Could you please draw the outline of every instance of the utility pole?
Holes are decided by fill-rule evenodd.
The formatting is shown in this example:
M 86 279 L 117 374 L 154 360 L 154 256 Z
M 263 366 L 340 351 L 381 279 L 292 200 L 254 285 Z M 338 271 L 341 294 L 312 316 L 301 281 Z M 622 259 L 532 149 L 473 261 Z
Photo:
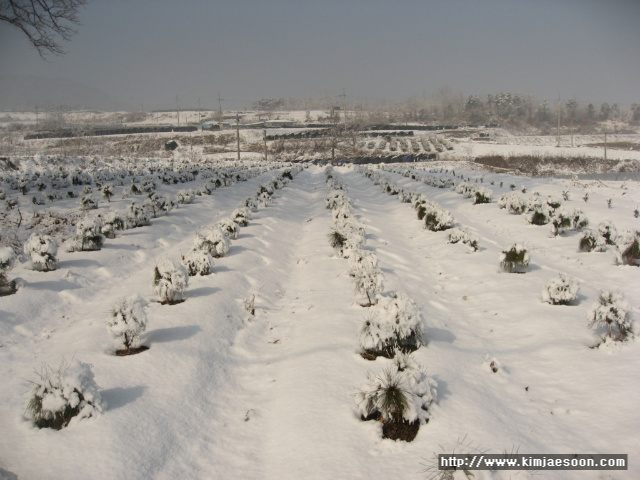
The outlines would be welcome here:
M 222 111 L 221 102 L 225 100 L 221 98 L 220 94 L 218 94 L 218 121 L 220 125 L 220 129 L 222 129 L 223 112 Z
M 180 124 L 180 111 L 178 95 L 176 95 L 176 99 L 177 113 L 177 121 L 178 127 Z
M 343 89 L 343 94 L 342 94 L 338 96 L 342 98 L 342 106 L 344 113 L 344 120 L 346 126 L 347 121 L 346 102 L 346 93 L 344 87 Z
M 560 102 L 558 102 L 557 122 L 557 147 L 561 146 L 560 145 Z
M 236 121 L 237 141 L 237 160 L 240 161 L 240 136 L 239 119 L 239 115 L 237 112 L 236 117 Z
M 268 158 L 268 154 L 267 137 L 267 133 L 266 128 L 263 132 L 265 158 L 265 162 L 267 162 Z
M 201 124 L 202 119 L 201 118 L 201 104 L 200 97 L 198 97 L 198 113 L 197 124 Z

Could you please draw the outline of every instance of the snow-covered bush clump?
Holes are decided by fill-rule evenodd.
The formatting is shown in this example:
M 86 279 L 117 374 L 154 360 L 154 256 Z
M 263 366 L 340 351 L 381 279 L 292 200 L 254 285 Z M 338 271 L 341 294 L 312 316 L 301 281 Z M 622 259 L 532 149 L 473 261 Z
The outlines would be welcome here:
M 220 228 L 225 235 L 231 239 L 237 239 L 239 232 L 238 225 L 230 218 L 224 218 L 217 222 L 216 226 Z
M 33 270 L 43 271 L 45 272 L 55 270 L 57 266 L 57 254 L 58 244 L 55 238 L 44 234 L 32 233 L 24 245 L 24 252 L 30 257 Z
M 17 257 L 14 251 L 11 247 L 0 247 L 0 296 L 12 294 L 16 292 L 16 285 L 15 281 L 8 281 L 7 273 L 15 264 Z
M 114 195 L 113 185 L 104 185 L 101 189 L 101 193 L 103 198 L 104 198 L 109 202 L 110 202 L 110 198 Z
M 559 198 L 555 196 L 549 195 L 546 200 L 545 203 L 549 208 L 552 212 L 556 210 L 562 206 L 562 200 Z
M 454 191 L 459 194 L 463 195 L 463 197 L 467 198 L 471 198 L 474 194 L 475 188 L 474 186 L 469 184 L 466 182 L 460 182 L 455 186 Z
M 453 227 L 454 223 L 454 220 L 451 214 L 446 210 L 442 208 L 437 204 L 421 196 L 420 196 L 415 200 L 414 205 L 418 218 L 419 219 L 425 221 L 425 228 L 434 231 L 442 231 Z
M 254 197 L 249 197 L 245 200 L 244 205 L 244 206 L 248 208 L 252 211 L 256 211 L 259 207 L 259 202 L 257 198 L 258 197 L 252 196 Z
M 81 197 L 81 209 L 85 211 L 95 209 L 99 208 L 98 207 L 98 203 L 89 195 Z
M 116 237 L 117 232 L 125 230 L 127 226 L 125 218 L 119 213 L 114 211 L 110 211 L 105 214 L 103 221 L 103 224 L 101 230 L 102 234 L 107 238 L 112 239 Z
M 610 220 L 605 220 L 598 225 L 597 230 L 599 234 L 603 237 L 608 245 L 616 245 L 617 229 Z
M 185 267 L 181 264 L 169 259 L 165 259 L 154 267 L 152 278 L 152 285 L 154 292 L 159 296 L 161 304 L 174 304 L 183 301 L 184 294 L 188 286 L 189 275 Z
M 383 422 L 383 438 L 388 438 L 396 440 L 412 441 L 416 436 L 421 423 L 426 424 L 429 420 L 429 407 L 437 396 L 436 382 L 432 379 L 424 368 L 408 355 L 398 354 L 393 364 L 388 368 L 376 375 L 370 373 L 367 383 L 362 386 L 355 396 L 356 407 L 363 420 L 378 420 Z
M 514 244 L 509 248 L 502 251 L 499 259 L 500 261 L 500 265 L 503 271 L 511 273 L 525 273 L 530 263 L 530 256 L 528 250 L 521 244 Z
M 376 296 L 376 302 L 369 310 L 368 315 L 363 324 L 360 331 L 360 344 L 365 355 L 371 357 L 381 356 L 392 358 L 396 351 L 410 352 L 415 350 L 424 344 L 421 316 L 417 306 L 411 298 L 402 292 L 391 292 L 387 294 L 380 294 Z
M 597 232 L 588 230 L 584 232 L 584 233 L 579 242 L 579 251 L 584 252 L 602 252 L 606 250 L 606 241 L 604 237 Z
M 112 338 L 119 348 L 116 353 L 121 355 L 135 353 L 139 353 L 140 335 L 146 330 L 147 324 L 147 317 L 145 311 L 147 302 L 137 294 L 121 299 L 112 307 L 106 319 L 107 328 Z
M 573 230 L 581 230 L 589 226 L 589 221 L 582 209 L 576 208 L 571 215 L 571 220 Z
M 552 236 L 556 236 L 564 234 L 567 230 L 571 228 L 572 224 L 572 216 L 567 212 L 561 209 L 556 210 L 551 218 L 551 223 L 550 228 Z
M 247 227 L 251 218 L 251 209 L 247 207 L 240 207 L 232 212 L 231 219 L 240 227 Z
M 154 219 L 161 215 L 166 215 L 172 210 L 177 207 L 177 203 L 173 200 L 164 195 L 159 194 L 156 192 L 151 192 L 145 200 L 143 204 L 143 208 L 153 216 Z
M 219 258 L 225 256 L 230 247 L 230 242 L 219 226 L 214 225 L 214 226 L 200 230 L 195 233 L 194 248 L 198 250 L 203 250 L 209 253 L 215 258 Z
M 103 224 L 102 217 L 98 216 L 93 217 L 89 216 L 86 216 L 76 224 L 76 234 L 67 241 L 66 246 L 66 250 L 69 252 L 86 251 L 96 251 L 101 249 L 104 243 L 105 237 L 101 232 Z
M 187 268 L 188 276 L 194 276 L 199 275 L 203 276 L 211 274 L 214 262 L 208 251 L 202 250 L 193 250 L 182 257 L 182 264 Z
M 610 339 L 616 341 L 623 341 L 635 334 L 631 316 L 631 309 L 629 304 L 620 292 L 604 291 L 600 291 L 599 301 L 587 315 L 589 328 L 603 329 L 605 336 L 605 340 Z
M 365 244 L 365 231 L 361 224 L 353 218 L 347 219 L 336 219 L 334 229 L 329 236 L 331 246 L 335 249 L 339 256 L 343 258 L 349 258 L 353 251 L 363 248 Z
M 616 260 L 618 264 L 634 266 L 640 266 L 640 232 L 625 231 L 617 236 L 616 241 L 617 246 L 616 251 Z
M 428 230 L 435 231 L 443 231 L 454 227 L 454 218 L 448 211 L 435 204 L 431 203 L 431 208 L 428 208 L 424 218 L 425 226 Z
M 180 190 L 177 195 L 177 202 L 180 204 L 192 204 L 196 196 L 194 191 L 190 189 L 186 189 L 184 190 Z
M 368 300 L 367 306 L 371 306 L 377 295 L 383 291 L 383 275 L 378 265 L 377 257 L 371 252 L 359 249 L 355 249 L 349 257 L 349 271 L 354 280 L 356 292 L 366 295 Z
M 542 301 L 554 305 L 567 305 L 577 298 L 579 287 L 577 280 L 562 273 L 560 273 L 558 277 L 552 279 L 547 283 L 542 291 Z
M 478 250 L 478 239 L 474 236 L 471 233 L 468 229 L 464 228 L 459 228 L 457 227 L 450 230 L 447 235 L 446 239 L 447 243 L 453 244 L 462 242 L 460 243 L 466 244 L 469 248 L 469 252 L 474 252 Z
M 540 202 L 536 197 L 532 197 L 527 205 L 527 209 L 529 214 L 526 218 L 527 222 L 534 225 L 546 225 L 551 221 L 552 217 L 552 211 L 548 205 Z
M 492 198 L 493 194 L 492 190 L 481 186 L 474 189 L 473 200 L 473 204 L 484 204 L 491 203 Z
M 64 361 L 56 372 L 44 363 L 40 372 L 36 372 L 39 378 L 32 382 L 32 389 L 26 407 L 26 415 L 38 428 L 51 428 L 59 430 L 71 423 L 76 423 L 83 419 L 96 416 L 102 412 L 107 407 L 102 400 L 98 386 L 95 381 L 90 365 L 74 359 L 69 365 Z
M 151 217 L 148 209 L 143 205 L 136 204 L 136 202 L 132 202 L 128 209 L 126 217 L 128 227 L 133 228 L 150 225 L 151 221 Z

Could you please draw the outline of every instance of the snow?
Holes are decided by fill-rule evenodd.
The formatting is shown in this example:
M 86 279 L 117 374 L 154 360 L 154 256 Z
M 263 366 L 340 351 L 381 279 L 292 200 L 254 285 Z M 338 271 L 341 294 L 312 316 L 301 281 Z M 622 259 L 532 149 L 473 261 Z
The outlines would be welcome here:
M 587 182 L 519 177 L 467 169 L 445 162 L 425 166 L 437 169 L 431 175 L 450 181 L 452 168 L 471 185 L 481 178 L 494 195 L 492 203 L 476 205 L 450 188 L 437 188 L 390 171 L 385 173 L 399 188 L 412 190 L 452 216 L 456 226 L 478 241 L 478 251 L 467 255 L 467 245 L 447 243 L 447 231 L 428 231 L 410 203 L 404 203 L 352 168 L 336 168 L 353 204 L 352 217 L 366 232 L 357 247 L 373 253 L 384 276 L 384 296 L 400 290 L 413 302 L 425 325 L 427 344 L 409 355 L 430 377 L 419 377 L 429 406 L 429 420 L 411 443 L 382 440 L 380 422 L 362 422 L 354 399 L 359 387 L 397 361 L 379 357 L 373 362 L 360 357 L 359 330 L 367 312 L 349 274 L 349 262 L 335 253 L 327 240 L 335 222 L 325 202 L 328 192 L 323 169 L 311 166 L 262 202 L 245 227 L 229 242 L 227 254 L 216 260 L 210 275 L 189 277 L 182 304 L 161 306 L 150 285 L 150 272 L 166 258 L 177 258 L 193 249 L 196 232 L 204 232 L 242 206 L 274 178 L 278 169 L 198 197 L 141 227 L 120 232 L 97 251 L 58 252 L 58 270 L 46 272 L 31 270 L 25 258 L 8 272 L 9 279 L 21 278 L 18 293 L 0 298 L 0 476 L 9 471 L 21 479 L 68 478 L 207 478 L 318 479 L 337 478 L 422 479 L 435 454 L 474 448 L 495 453 L 628 453 L 629 471 L 568 471 L 536 472 L 540 479 L 638 479 L 640 371 L 640 347 L 637 339 L 589 348 L 599 340 L 586 318 L 604 289 L 624 296 L 634 323 L 640 318 L 640 272 L 637 267 L 616 264 L 614 245 L 601 252 L 578 252 L 579 231 L 552 237 L 547 227 L 528 224 L 523 216 L 510 214 L 495 202 L 514 183 L 545 198 L 571 192 L 563 207 L 581 208 L 594 226 L 608 219 L 618 232 L 640 229 L 632 210 L 640 203 L 640 190 L 636 182 Z M 60 431 L 36 428 L 25 416 L 24 405 L 35 370 L 42 362 L 57 366 L 65 356 L 90 365 L 105 405 L 101 415 L 76 421 Z M 117 300 L 137 293 L 146 300 L 147 328 L 140 341 L 150 349 L 135 356 L 115 357 L 104 318 Z M 541 289 L 561 272 L 578 281 L 581 292 L 569 306 L 541 303 Z M 501 273 L 498 260 L 503 246 L 527 245 L 530 267 L 524 274 Z M 124 213 L 131 201 L 120 198 L 121 186 L 109 203 L 100 203 L 97 211 L 103 214 L 112 209 Z M 64 199 L 57 203 L 30 207 L 70 213 L 78 209 L 79 199 Z M 530 478 L 525 472 L 475 472 L 475 479 Z M 179 191 L 198 186 L 198 180 L 162 187 L 162 193 L 175 197 Z M 22 200 L 20 193 L 2 185 L 7 195 Z M 244 307 L 249 298 L 254 298 L 255 316 Z

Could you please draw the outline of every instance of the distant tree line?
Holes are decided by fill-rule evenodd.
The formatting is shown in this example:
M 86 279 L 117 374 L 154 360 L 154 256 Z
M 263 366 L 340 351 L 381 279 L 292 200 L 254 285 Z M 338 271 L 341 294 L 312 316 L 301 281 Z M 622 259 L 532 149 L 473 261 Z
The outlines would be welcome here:
M 411 97 L 403 102 L 392 102 L 380 101 L 373 103 L 361 100 L 348 102 L 347 109 L 350 115 L 357 117 L 357 121 L 364 124 L 417 123 L 429 124 L 474 125 L 499 124 L 504 126 L 523 127 L 530 126 L 545 130 L 552 129 L 557 123 L 559 115 L 562 125 L 587 130 L 598 122 L 610 120 L 624 122 L 634 125 L 640 125 L 640 103 L 635 103 L 630 106 L 620 106 L 619 104 L 580 102 L 575 98 L 562 101 L 537 100 L 533 95 L 502 92 L 484 96 L 470 95 L 465 98 L 461 93 L 453 93 L 449 88 L 441 88 L 438 93 L 430 98 Z M 252 103 L 252 107 L 256 110 L 273 113 L 278 110 L 307 110 L 307 121 L 336 122 L 343 118 L 339 110 L 333 111 L 334 107 L 341 107 L 337 97 L 326 95 L 322 97 L 290 98 L 265 98 Z M 333 116 L 310 118 L 309 110 L 320 110 L 331 111 Z

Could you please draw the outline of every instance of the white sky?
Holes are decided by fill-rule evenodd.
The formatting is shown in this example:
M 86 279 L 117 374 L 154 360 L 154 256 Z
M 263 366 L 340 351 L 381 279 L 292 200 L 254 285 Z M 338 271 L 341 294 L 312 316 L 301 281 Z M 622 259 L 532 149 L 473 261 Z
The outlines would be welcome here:
M 413 95 L 430 97 L 444 86 L 465 95 L 505 91 L 534 94 L 539 100 L 577 97 L 580 102 L 640 103 L 640 0 L 448 0 L 384 0 L 261 0 L 206 1 L 202 0 L 94 0 L 80 12 L 80 33 L 64 46 L 68 54 L 43 61 L 16 28 L 0 23 L 0 74 L 70 78 L 102 90 L 132 108 L 174 108 L 176 94 L 184 107 L 195 106 L 200 97 L 203 107 L 217 107 L 218 92 L 224 97 L 223 108 L 241 108 L 262 97 L 338 96 L 345 89 L 349 102 L 357 99 L 401 101 Z

